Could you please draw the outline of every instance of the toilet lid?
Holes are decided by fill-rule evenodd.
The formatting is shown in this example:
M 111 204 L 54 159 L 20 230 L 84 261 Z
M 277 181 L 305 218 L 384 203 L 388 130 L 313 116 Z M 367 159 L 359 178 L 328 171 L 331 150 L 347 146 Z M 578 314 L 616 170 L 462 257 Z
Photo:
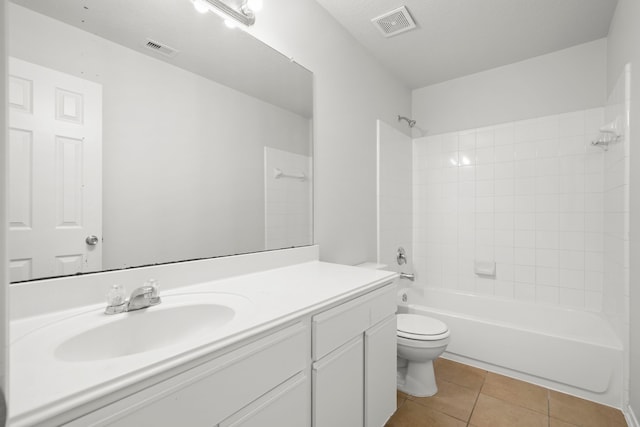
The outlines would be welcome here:
M 421 315 L 413 314 L 399 314 L 397 317 L 397 325 L 398 335 L 407 337 L 408 338 L 429 340 L 430 339 L 434 339 L 436 335 L 442 335 L 448 331 L 447 325 L 443 322 L 437 319 Z

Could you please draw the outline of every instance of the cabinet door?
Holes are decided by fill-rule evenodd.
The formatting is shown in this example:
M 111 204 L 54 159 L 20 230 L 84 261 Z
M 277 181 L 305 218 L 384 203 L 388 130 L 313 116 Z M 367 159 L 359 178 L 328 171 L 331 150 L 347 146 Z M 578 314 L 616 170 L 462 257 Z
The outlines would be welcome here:
M 364 379 L 363 335 L 360 335 L 313 364 L 312 372 L 313 398 L 312 412 L 313 420 L 313 427 L 363 427 L 364 409 L 363 393 Z
M 382 427 L 395 411 L 397 403 L 396 394 L 397 348 L 396 316 L 392 315 L 371 328 L 365 332 L 365 427 Z
M 289 427 L 305 427 L 310 425 L 310 387 L 307 374 L 301 372 L 232 416 L 220 423 L 218 427 L 264 427 L 268 426 Z
M 308 324 L 297 323 L 216 358 L 97 410 L 69 423 L 64 427 L 108 426 L 115 427 L 173 427 L 177 426 L 200 427 L 210 427 L 219 423 L 266 394 L 300 372 L 304 372 L 308 367 L 310 341 Z

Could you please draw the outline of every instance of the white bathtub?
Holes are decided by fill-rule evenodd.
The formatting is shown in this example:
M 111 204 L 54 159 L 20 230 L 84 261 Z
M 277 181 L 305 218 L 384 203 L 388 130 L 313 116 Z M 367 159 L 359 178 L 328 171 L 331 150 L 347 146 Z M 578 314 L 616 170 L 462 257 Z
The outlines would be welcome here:
M 516 301 L 460 293 L 442 289 L 407 288 L 400 290 L 399 296 L 406 292 L 408 299 L 404 303 L 399 297 L 399 312 L 419 313 L 442 320 L 449 326 L 451 336 L 445 357 L 515 377 L 612 406 L 621 407 L 623 386 L 622 377 L 623 346 L 605 319 L 594 313 Z

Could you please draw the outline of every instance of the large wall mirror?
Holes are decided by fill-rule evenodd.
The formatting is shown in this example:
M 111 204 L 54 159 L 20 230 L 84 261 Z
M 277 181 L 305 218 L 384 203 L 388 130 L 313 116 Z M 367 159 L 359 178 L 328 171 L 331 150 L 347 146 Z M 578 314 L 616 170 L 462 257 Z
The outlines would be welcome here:
M 197 13 L 190 0 L 163 1 L 151 0 L 14 0 L 9 3 L 9 243 L 11 282 L 308 245 L 312 244 L 312 73 L 239 29 L 228 29 L 217 15 Z

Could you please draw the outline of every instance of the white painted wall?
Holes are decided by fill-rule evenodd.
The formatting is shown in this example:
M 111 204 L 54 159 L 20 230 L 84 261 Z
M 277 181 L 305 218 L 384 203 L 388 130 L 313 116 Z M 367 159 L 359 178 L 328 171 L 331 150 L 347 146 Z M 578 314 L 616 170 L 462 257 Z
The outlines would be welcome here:
M 630 349 L 629 393 L 630 407 L 637 417 L 640 417 L 640 214 L 640 193 L 636 187 L 640 185 L 640 152 L 637 147 L 640 142 L 640 109 L 637 105 L 640 101 L 640 46 L 638 42 L 640 38 L 640 3 L 636 0 L 619 0 L 615 14 L 612 20 L 608 39 L 607 72 L 607 84 L 609 91 L 613 89 L 626 63 L 631 63 L 631 107 L 629 120 L 630 132 L 630 211 L 635 214 L 630 215 L 630 272 L 629 325 Z
M 606 99 L 605 85 L 606 69 L 605 64 L 607 41 L 602 39 L 549 54 L 419 89 L 413 90 L 413 117 L 421 128 L 431 135 L 452 131 L 474 128 L 519 120 L 592 108 L 602 106 Z
M 405 132 L 397 123 L 396 116 L 400 114 L 410 116 L 410 91 L 384 69 L 314 0 L 269 0 L 258 16 L 256 24 L 250 31 L 259 38 L 314 72 L 315 89 L 314 132 L 314 174 L 315 178 L 314 197 L 315 242 L 319 244 L 321 260 L 352 264 L 376 260 L 376 119 L 382 119 Z
M 8 383 L 8 291 L 9 286 L 8 269 L 8 261 L 6 243 L 6 227 L 0 227 L 0 263 L 0 283 L 2 283 L 0 293 L 0 389 L 6 392 Z M 6 203 L 6 146 L 5 142 L 7 138 L 6 121 L 6 115 L 7 95 L 6 97 L 7 61 L 6 49 L 7 39 L 5 32 L 0 35 L 0 75 L 3 76 L 0 88 L 0 130 L 0 161 L 2 165 L 0 177 L 0 193 L 2 200 L 0 211 L 0 223 L 7 224 L 6 219 L 7 206 Z M 0 1 L 0 23 L 2 23 L 2 28 L 6 28 L 7 22 L 5 11 L 6 2 Z M 0 421 L 6 417 L 6 413 L 0 413 Z
M 10 51 L 13 56 L 65 72 L 94 80 L 103 85 L 103 213 L 104 223 L 103 269 L 109 269 L 171 261 L 249 252 L 264 249 L 264 146 L 288 149 L 308 139 L 310 122 L 304 118 L 191 73 L 13 4 Z
M 412 174 L 412 139 L 383 121 L 378 121 L 378 255 L 377 262 L 386 265 L 388 270 L 400 272 L 413 273 L 413 197 Z M 399 247 L 404 247 L 407 257 L 407 263 L 401 266 L 397 263 L 396 254 Z

